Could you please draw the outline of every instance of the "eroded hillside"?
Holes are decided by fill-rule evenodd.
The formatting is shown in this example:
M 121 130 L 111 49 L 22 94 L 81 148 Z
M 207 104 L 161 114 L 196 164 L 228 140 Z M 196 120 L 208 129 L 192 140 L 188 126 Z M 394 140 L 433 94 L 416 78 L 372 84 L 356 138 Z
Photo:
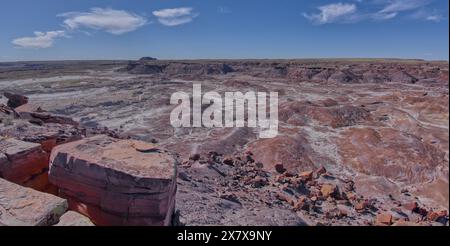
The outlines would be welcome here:
M 353 224 L 434 223 L 441 223 L 443 215 L 437 216 L 437 211 L 448 210 L 449 196 L 449 131 L 448 63 L 407 60 L 283 60 L 201 61 L 143 61 L 135 62 L 91 62 L 36 64 L 0 64 L 0 90 L 26 95 L 32 105 L 56 114 L 71 117 L 87 130 L 86 135 L 104 133 L 123 139 L 135 139 L 153 143 L 179 156 L 180 162 L 176 204 L 179 223 L 190 225 L 238 225 Z M 279 135 L 271 139 L 259 139 L 257 130 L 250 128 L 228 128 L 218 129 L 196 128 L 173 128 L 168 120 L 174 105 L 170 105 L 170 94 L 179 91 L 191 93 L 193 83 L 202 84 L 203 92 L 216 91 L 222 94 L 229 91 L 277 91 L 279 95 Z M 19 126 L 9 120 L 1 120 L 0 135 L 18 137 L 16 131 Z M 66 125 L 65 131 L 74 130 Z

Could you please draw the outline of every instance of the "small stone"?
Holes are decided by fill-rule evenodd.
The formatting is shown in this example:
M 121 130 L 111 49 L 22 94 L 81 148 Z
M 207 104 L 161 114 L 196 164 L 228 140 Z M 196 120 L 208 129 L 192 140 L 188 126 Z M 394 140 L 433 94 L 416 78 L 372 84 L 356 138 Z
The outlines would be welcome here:
M 352 181 L 346 181 L 345 186 L 344 184 L 344 189 L 347 193 L 348 192 L 354 191 L 354 182 Z
M 294 206 L 294 202 L 288 195 L 281 192 L 277 192 L 276 194 L 276 198 L 281 201 L 285 202 L 291 205 L 292 206 Z
M 265 168 L 264 167 L 264 165 L 260 162 L 258 162 L 254 165 L 259 169 Z
M 275 165 L 275 169 L 278 173 L 282 174 L 282 173 L 286 172 L 286 169 L 285 169 L 283 164 L 281 163 L 279 163 Z
M 376 224 L 379 225 L 391 225 L 392 223 L 392 214 L 388 213 L 380 213 L 382 214 L 378 214 L 376 218 Z
M 409 202 L 411 203 L 407 203 L 402 206 L 407 210 L 412 212 L 417 210 L 418 208 L 419 207 L 417 202 Z
M 35 125 L 42 126 L 44 125 L 44 122 L 42 120 L 38 119 L 32 119 L 28 121 L 30 122 L 30 123 Z
M 403 227 L 408 226 L 406 227 L 415 226 L 421 226 L 420 224 L 415 222 L 403 220 L 399 220 L 395 222 L 392 226 L 401 226 Z
M 303 183 L 302 179 L 300 178 L 296 178 L 294 177 L 290 179 L 289 183 L 295 187 L 300 187 Z
M 184 181 L 188 181 L 187 182 L 191 181 L 191 179 L 188 174 L 182 171 L 181 170 L 178 174 L 178 178 Z
M 259 176 L 255 177 L 255 178 L 251 180 L 252 186 L 255 188 L 260 188 L 267 185 L 268 183 L 266 179 Z
M 431 211 L 427 214 L 427 219 L 430 221 L 437 221 L 438 217 L 439 219 L 439 214 L 437 212 Z
M 297 211 L 302 210 L 306 210 L 306 211 L 310 209 L 310 205 L 308 198 L 306 196 L 302 196 L 295 202 L 294 206 L 294 210 Z
M 139 141 L 140 142 L 130 141 L 130 145 L 134 148 L 137 150 L 135 151 L 146 153 L 151 152 L 155 152 L 159 151 L 159 150 L 155 144 L 143 142 Z
M 415 212 L 422 216 L 426 216 L 428 215 L 428 211 L 424 208 L 418 208 Z
M 340 217 L 345 217 L 349 215 L 350 213 L 349 207 L 344 205 L 337 205 L 337 209 L 338 207 Z
M 254 163 L 255 161 L 251 155 L 247 155 L 246 158 L 247 162 L 250 163 Z
M 287 182 L 286 177 L 283 175 L 276 175 L 274 180 L 278 183 L 283 183 Z
M 54 225 L 57 226 L 95 226 L 90 220 L 90 219 L 80 214 L 73 211 L 69 211 L 63 215 L 60 219 L 58 224 Z
M 323 197 L 327 198 L 330 197 L 336 197 L 338 193 L 338 189 L 336 185 L 332 184 L 324 184 L 323 186 L 322 184 L 321 190 L 320 190 Z
M 225 157 L 223 161 L 223 164 L 230 166 L 234 166 L 234 161 L 232 157 Z
M 447 217 L 448 215 L 448 211 L 446 210 L 442 210 L 438 212 L 439 216 L 442 217 Z
M 192 154 L 189 159 L 193 161 L 197 161 L 200 160 L 200 156 L 201 158 L 200 154 L 196 153 L 194 154 Z
M 311 171 L 305 171 L 307 172 L 303 172 L 299 174 L 299 177 L 306 181 L 309 181 L 313 179 L 313 172 Z
M 317 177 L 321 177 L 320 176 L 327 173 L 327 169 L 326 171 L 325 167 L 322 166 L 322 167 L 317 170 L 316 173 Z
M 436 222 L 441 220 L 447 217 L 447 211 L 443 210 L 437 212 L 436 211 L 432 211 L 428 212 L 427 216 L 427 220 Z
M 366 201 L 361 201 L 357 203 L 354 207 L 357 212 L 364 212 L 362 211 L 366 210 L 367 206 L 368 206 L 368 202 Z
M 357 197 L 355 193 L 351 192 L 346 192 L 344 193 L 343 194 L 344 198 L 350 201 L 353 201 L 357 199 Z
M 227 192 L 222 194 L 219 196 L 222 200 L 223 199 L 233 202 L 240 204 L 240 202 L 236 194 L 229 192 Z

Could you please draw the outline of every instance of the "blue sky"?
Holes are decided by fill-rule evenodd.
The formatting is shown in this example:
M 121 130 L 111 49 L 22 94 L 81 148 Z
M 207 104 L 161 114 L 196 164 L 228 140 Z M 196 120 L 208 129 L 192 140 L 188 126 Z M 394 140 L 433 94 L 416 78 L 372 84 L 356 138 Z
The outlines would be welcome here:
M 242 0 L 65 0 L 2 0 L 0 4 L 0 61 L 80 59 L 134 59 L 144 56 L 152 56 L 163 59 L 232 58 L 330 58 L 373 57 L 418 58 L 430 60 L 448 60 L 449 47 L 448 0 Z

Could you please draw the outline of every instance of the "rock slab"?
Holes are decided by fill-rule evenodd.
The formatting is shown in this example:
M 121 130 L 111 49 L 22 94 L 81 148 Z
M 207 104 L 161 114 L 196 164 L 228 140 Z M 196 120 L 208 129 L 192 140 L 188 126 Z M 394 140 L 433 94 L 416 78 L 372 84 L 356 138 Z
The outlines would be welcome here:
M 49 226 L 58 223 L 59 219 L 66 211 L 68 207 L 67 201 L 61 198 L 48 194 L 36 191 L 32 189 L 23 187 L 0 178 L 0 226 Z
M 58 146 L 53 149 L 50 159 L 50 181 L 59 187 L 59 194 L 69 200 L 70 209 L 85 215 L 91 219 L 96 225 L 113 226 L 125 225 L 132 226 L 158 226 L 169 225 L 173 213 L 175 202 L 177 167 L 176 159 L 168 153 L 160 149 L 155 145 L 133 140 L 121 140 L 102 135 L 97 136 Z
M 42 148 L 40 144 L 22 141 L 12 138 L 7 138 L 0 140 L 0 178 L 2 178 L 17 184 L 43 191 L 48 184 L 47 175 L 48 170 L 49 156 Z

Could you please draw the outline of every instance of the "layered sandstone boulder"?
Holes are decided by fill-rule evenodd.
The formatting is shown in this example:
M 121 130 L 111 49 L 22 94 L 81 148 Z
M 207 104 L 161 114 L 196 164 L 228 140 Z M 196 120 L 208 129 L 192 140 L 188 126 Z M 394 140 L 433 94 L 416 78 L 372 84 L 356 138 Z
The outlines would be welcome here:
M 49 156 L 42 148 L 40 144 L 36 143 L 26 142 L 11 138 L 7 138 L 3 139 L 0 139 L 0 178 L 5 179 L 17 184 L 43 191 L 47 189 L 49 184 L 48 181 L 48 170 Z
M 97 225 L 131 225 L 135 226 L 150 225 L 154 226 L 169 225 L 173 213 L 175 202 L 177 167 L 176 158 L 154 145 L 138 141 L 114 139 L 104 135 L 97 136 L 58 146 L 52 150 L 50 165 L 50 181 L 60 188 L 59 194 L 63 197 L 68 199 L 71 209 L 87 216 Z
M 23 187 L 2 179 L 0 179 L 0 226 L 49 226 L 58 223 L 59 219 L 66 211 L 68 207 L 67 201 L 61 198 L 48 194 L 39 192 L 32 189 Z

